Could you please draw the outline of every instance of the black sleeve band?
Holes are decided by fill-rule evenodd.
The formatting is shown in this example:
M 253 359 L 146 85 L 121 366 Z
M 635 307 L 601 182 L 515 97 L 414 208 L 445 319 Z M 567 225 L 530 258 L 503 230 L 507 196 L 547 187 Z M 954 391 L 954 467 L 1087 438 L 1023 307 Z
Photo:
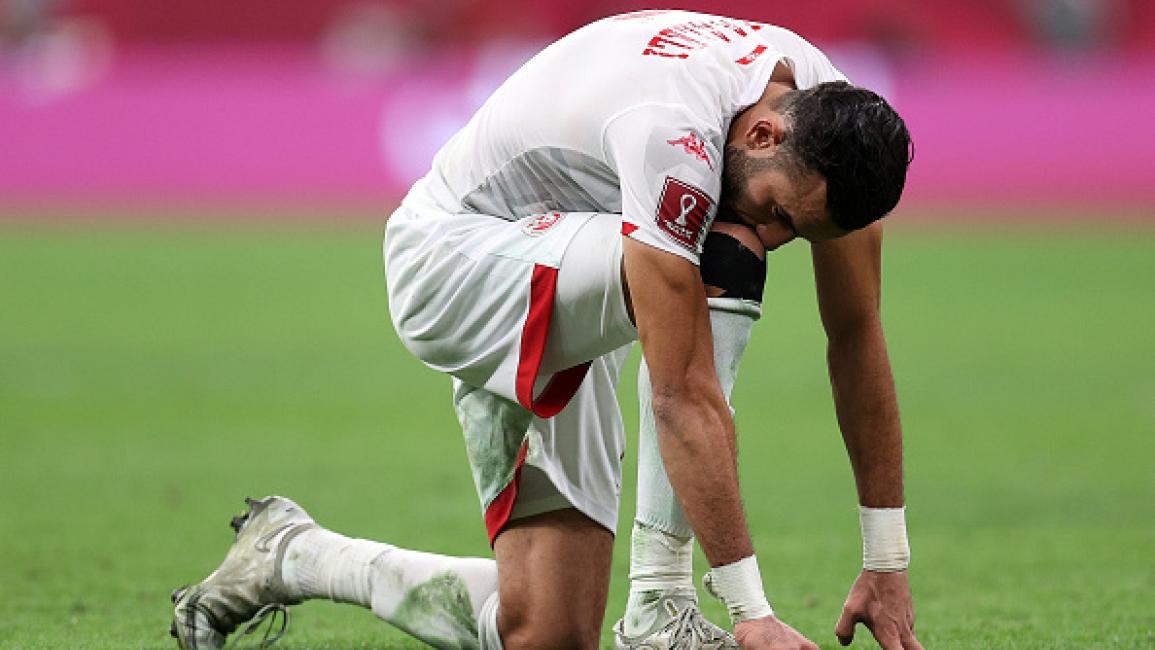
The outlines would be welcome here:
M 724 297 L 752 300 L 761 303 L 766 279 L 767 264 L 765 259 L 761 259 L 750 249 L 730 235 L 712 230 L 706 237 L 700 261 L 700 272 L 704 284 L 722 289 Z

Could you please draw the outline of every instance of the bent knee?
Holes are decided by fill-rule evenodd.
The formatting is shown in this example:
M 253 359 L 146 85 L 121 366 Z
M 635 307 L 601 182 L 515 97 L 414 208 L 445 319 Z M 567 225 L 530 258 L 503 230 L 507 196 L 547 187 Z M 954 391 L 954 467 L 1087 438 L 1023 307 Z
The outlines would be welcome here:
M 574 650 L 597 649 L 600 639 L 600 622 L 577 620 L 565 611 L 508 611 L 503 602 L 498 617 L 498 626 L 505 650 L 539 649 L 546 648 L 564 650 Z
M 748 249 L 759 259 L 765 259 L 765 247 L 754 228 L 745 224 L 728 221 L 717 221 L 712 224 L 708 237 L 717 233 L 727 235 L 735 239 Z
M 700 272 L 709 297 L 727 297 L 762 302 L 766 276 L 765 249 L 754 230 L 745 225 L 725 222 L 716 223 L 705 239 L 700 262 Z

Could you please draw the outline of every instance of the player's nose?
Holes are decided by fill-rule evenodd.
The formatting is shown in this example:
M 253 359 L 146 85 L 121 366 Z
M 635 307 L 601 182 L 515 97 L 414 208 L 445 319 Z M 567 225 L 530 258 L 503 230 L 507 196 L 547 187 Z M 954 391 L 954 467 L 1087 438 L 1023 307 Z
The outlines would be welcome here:
M 775 221 L 765 224 L 760 224 L 756 226 L 756 230 L 760 239 L 767 250 L 772 251 L 791 241 L 797 237 L 797 234 L 785 224 L 777 221 Z

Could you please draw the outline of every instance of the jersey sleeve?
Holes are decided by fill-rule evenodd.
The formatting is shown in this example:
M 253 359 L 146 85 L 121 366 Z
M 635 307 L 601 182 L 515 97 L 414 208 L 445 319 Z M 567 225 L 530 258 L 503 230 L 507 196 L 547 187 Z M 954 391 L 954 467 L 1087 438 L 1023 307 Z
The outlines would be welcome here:
M 633 239 L 679 256 L 697 265 L 705 237 L 715 217 L 720 190 L 722 158 L 720 151 L 721 134 L 708 129 L 681 111 L 666 107 L 638 107 L 616 117 L 606 127 L 603 136 L 608 159 L 618 173 L 622 200 L 622 232 Z

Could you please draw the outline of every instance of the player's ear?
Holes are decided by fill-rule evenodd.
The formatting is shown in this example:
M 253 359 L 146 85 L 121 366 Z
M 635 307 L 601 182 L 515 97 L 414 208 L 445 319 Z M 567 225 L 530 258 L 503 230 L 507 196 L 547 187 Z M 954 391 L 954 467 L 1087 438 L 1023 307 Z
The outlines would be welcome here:
M 746 134 L 746 142 L 747 148 L 753 151 L 771 149 L 775 148 L 782 143 L 785 137 L 785 125 L 782 117 L 774 112 L 753 121 L 748 128 Z

